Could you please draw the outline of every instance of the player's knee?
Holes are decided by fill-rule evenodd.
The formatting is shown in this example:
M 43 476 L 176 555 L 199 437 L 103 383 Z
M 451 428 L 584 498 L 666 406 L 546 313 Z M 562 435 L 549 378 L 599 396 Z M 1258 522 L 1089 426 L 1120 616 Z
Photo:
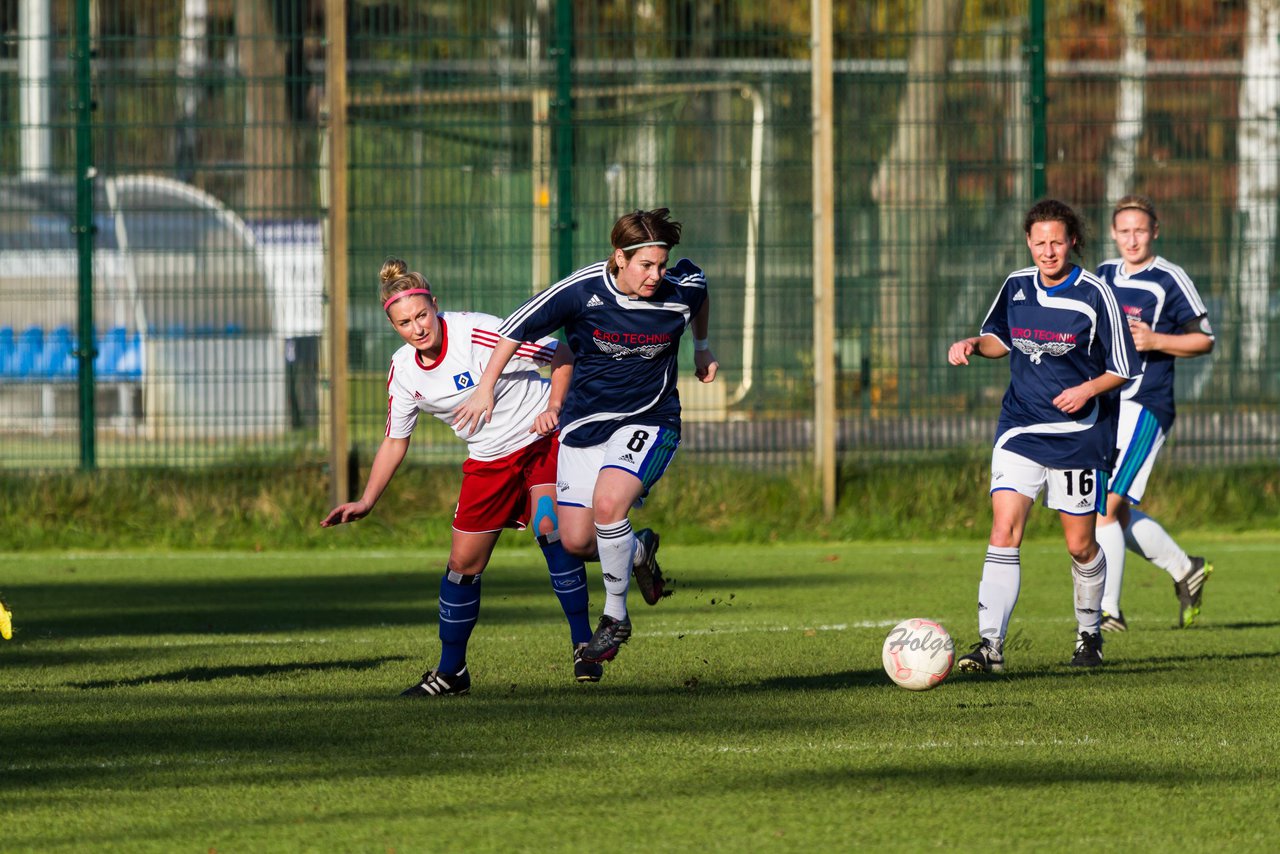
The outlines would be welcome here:
M 621 496 L 609 495 L 598 495 L 593 498 L 594 521 L 598 524 L 614 524 L 626 518 L 633 504 L 633 500 L 623 500 Z
M 451 555 L 448 560 L 445 571 L 464 576 L 479 576 L 484 570 L 487 562 L 481 558 L 469 558 L 465 556 L 457 556 Z
M 590 560 L 596 558 L 596 543 L 593 537 L 579 540 L 572 538 L 562 531 L 562 536 L 561 543 L 567 552 L 576 557 L 585 560 Z
M 533 522 L 533 528 L 537 536 L 547 536 L 557 531 L 559 523 L 555 508 L 554 499 L 550 496 L 541 496 L 536 500 Z
M 1096 557 L 1099 547 L 1094 539 L 1090 538 L 1067 538 L 1067 548 L 1069 553 L 1074 561 L 1081 564 L 1089 563 Z
M 1020 548 L 1023 531 L 1021 526 L 1011 523 L 1003 523 L 998 520 L 992 526 L 989 542 L 992 546 L 1004 548 Z

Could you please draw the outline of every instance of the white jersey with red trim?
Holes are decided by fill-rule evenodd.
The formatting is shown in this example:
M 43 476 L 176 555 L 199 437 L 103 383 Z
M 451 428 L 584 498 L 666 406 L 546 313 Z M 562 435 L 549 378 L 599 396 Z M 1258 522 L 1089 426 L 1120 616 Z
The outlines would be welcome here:
M 442 312 L 439 316 L 443 342 L 439 359 L 425 364 L 416 349 L 407 343 L 393 354 L 388 379 L 388 413 L 385 436 L 404 439 L 412 434 L 419 412 L 425 412 L 452 426 L 452 411 L 470 397 L 500 338 L 497 331 L 503 320 L 489 314 L 467 312 Z M 468 444 L 468 457 L 478 460 L 492 460 L 504 457 L 540 439 L 537 433 L 529 431 L 537 415 L 546 409 L 551 385 L 538 371 L 550 363 L 558 342 L 550 337 L 521 344 L 494 387 L 494 406 L 490 421 L 468 436 L 454 432 Z

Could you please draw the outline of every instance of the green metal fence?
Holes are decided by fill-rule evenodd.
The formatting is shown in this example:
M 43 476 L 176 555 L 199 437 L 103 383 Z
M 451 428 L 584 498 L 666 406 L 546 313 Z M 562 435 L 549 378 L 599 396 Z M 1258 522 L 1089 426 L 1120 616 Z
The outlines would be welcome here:
M 525 297 L 606 252 L 611 223 L 630 208 L 668 206 L 686 226 L 679 252 L 706 268 L 713 298 L 712 345 L 723 367 L 717 384 L 685 387 L 685 453 L 779 470 L 811 464 L 815 420 L 810 6 L 808 2 L 490 0 L 377 3 L 123 0 L 111 4 L 23 2 L 0 5 L 0 407 L 0 467 L 177 465 L 324 457 L 336 435 L 367 459 L 382 436 L 387 360 L 398 343 L 376 300 L 376 272 L 386 254 L 403 256 L 434 283 L 444 308 L 506 313 Z M 840 456 L 932 453 L 988 443 L 1008 371 L 1004 363 L 948 369 L 946 343 L 975 330 L 1005 273 L 1029 263 L 1019 226 L 1023 212 L 1043 192 L 1075 204 L 1093 225 L 1085 266 L 1111 256 L 1106 213 L 1120 192 L 1147 192 L 1161 209 L 1161 253 L 1186 268 L 1209 306 L 1219 342 L 1212 356 L 1179 364 L 1180 420 L 1167 454 L 1175 460 L 1218 463 L 1278 455 L 1280 359 L 1277 284 L 1280 62 L 1258 2 L 868 1 L 834 7 L 835 171 L 822 179 L 836 190 L 836 420 Z M 412 452 L 422 458 L 458 459 L 463 451 L 441 427 L 422 424 Z M 346 98 L 339 124 L 327 86 L 335 31 L 344 34 Z M 335 191 L 348 200 L 344 233 L 326 230 Z M 346 329 L 328 323 L 336 288 L 346 293 Z M 332 129 L 344 127 L 346 168 L 335 174 Z M 327 283 L 335 246 L 343 252 L 348 278 Z M 346 345 L 344 371 L 327 362 L 336 342 Z

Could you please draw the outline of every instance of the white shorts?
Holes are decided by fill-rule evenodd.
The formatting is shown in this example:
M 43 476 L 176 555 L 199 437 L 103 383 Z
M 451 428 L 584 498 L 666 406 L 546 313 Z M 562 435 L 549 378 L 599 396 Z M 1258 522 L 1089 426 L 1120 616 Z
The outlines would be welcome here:
M 679 446 L 680 434 L 671 428 L 651 425 L 630 424 L 616 430 L 605 443 L 587 447 L 570 447 L 561 443 L 558 459 L 557 484 L 557 504 L 579 507 L 592 507 L 595 484 L 600 471 L 606 468 L 620 468 L 633 474 L 642 482 L 644 489 L 643 496 L 661 478 Z
M 1006 489 L 1015 491 L 1034 500 L 1044 491 L 1044 506 L 1073 515 L 1088 515 L 1101 512 L 1105 509 L 1105 497 L 1107 490 L 1107 472 L 1091 469 L 1052 469 L 1013 452 L 1000 448 L 993 450 L 991 470 L 991 493 Z
M 1117 439 L 1118 457 L 1109 488 L 1110 492 L 1123 496 L 1134 504 L 1140 503 L 1157 457 L 1166 439 L 1166 434 L 1153 414 L 1139 404 L 1129 401 L 1121 401 Z

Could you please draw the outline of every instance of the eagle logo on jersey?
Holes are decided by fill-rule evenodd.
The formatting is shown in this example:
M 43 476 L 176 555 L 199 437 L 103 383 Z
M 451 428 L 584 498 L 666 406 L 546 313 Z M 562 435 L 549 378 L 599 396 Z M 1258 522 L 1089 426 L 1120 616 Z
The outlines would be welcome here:
M 1045 354 L 1056 357 L 1063 355 L 1076 347 L 1073 342 L 1059 341 L 1051 341 L 1044 343 L 1037 343 L 1025 338 L 1014 338 L 1013 343 L 1016 348 L 1029 357 L 1032 364 L 1040 364 L 1042 358 Z
M 453 377 L 457 390 L 464 390 L 471 388 L 475 385 L 474 381 L 469 372 L 463 372 Z
M 598 338 L 593 338 L 594 342 L 601 351 L 610 356 L 616 361 L 632 355 L 638 355 L 645 359 L 653 359 L 669 346 L 668 342 L 630 347 Z

